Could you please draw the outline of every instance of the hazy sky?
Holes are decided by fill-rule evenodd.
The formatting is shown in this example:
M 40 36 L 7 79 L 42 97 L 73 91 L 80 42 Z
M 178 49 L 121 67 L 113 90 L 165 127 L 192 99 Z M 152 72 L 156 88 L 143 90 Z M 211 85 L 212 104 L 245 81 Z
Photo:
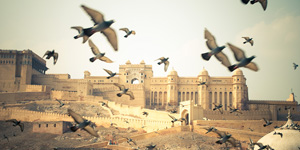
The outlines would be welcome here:
M 60 54 L 57 64 L 53 66 L 53 59 L 47 60 L 48 74 L 70 74 L 72 78 L 83 78 L 85 70 L 90 71 L 92 76 L 107 76 L 103 68 L 118 71 L 119 64 L 124 64 L 128 59 L 133 64 L 138 64 L 143 60 L 148 64 L 152 66 L 155 77 L 166 77 L 168 72 L 174 67 L 180 77 L 196 77 L 204 66 L 211 76 L 232 76 L 231 72 L 226 68 L 214 57 L 208 62 L 201 58 L 201 53 L 208 52 L 204 38 L 204 29 L 207 28 L 215 37 L 219 46 L 226 45 L 223 51 L 229 58 L 232 64 L 236 63 L 233 54 L 226 44 L 229 42 L 245 50 L 247 58 L 255 54 L 256 58 L 253 60 L 261 69 L 257 72 L 242 68 L 246 78 L 249 91 L 249 99 L 260 100 L 284 100 L 288 98 L 292 87 L 299 103 L 300 95 L 300 68 L 294 71 L 292 63 L 294 62 L 300 65 L 300 51 L 299 47 L 300 37 L 300 0 L 269 0 L 267 10 L 264 11 L 259 3 L 245 5 L 239 0 L 129 0 L 28 0 L 24 1 L 10 0 L 0 0 L 0 16 L 1 24 L 0 49 L 21 50 L 30 49 L 42 57 L 45 51 L 54 49 Z M 101 51 L 115 63 L 107 64 L 98 60 L 93 63 L 89 62 L 89 58 L 93 56 L 87 42 L 82 45 L 82 38 L 78 39 L 72 38 L 79 33 L 69 27 L 74 26 L 90 27 L 94 24 L 80 6 L 84 4 L 103 13 L 105 20 L 115 20 L 111 27 L 117 32 L 119 44 L 119 51 L 115 53 L 103 34 L 96 33 L 91 38 Z M 162 56 L 169 57 L 170 65 L 167 73 L 163 71 L 163 66 L 159 66 L 154 60 Z M 136 35 L 132 35 L 127 38 L 122 37 L 126 34 L 118 29 L 127 27 L 136 31 Z M 241 36 L 249 36 L 254 38 L 254 47 L 249 44 L 244 45 Z

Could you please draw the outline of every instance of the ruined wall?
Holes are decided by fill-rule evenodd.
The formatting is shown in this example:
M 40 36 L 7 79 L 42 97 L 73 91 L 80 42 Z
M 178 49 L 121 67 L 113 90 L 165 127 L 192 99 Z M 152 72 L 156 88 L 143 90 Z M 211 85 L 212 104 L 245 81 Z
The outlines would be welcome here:
M 18 92 L 16 93 L 0 93 L 0 102 L 3 103 L 1 102 L 10 103 L 15 103 L 26 100 L 47 99 L 51 98 L 50 97 L 50 94 L 45 92 Z
M 51 93 L 51 99 L 55 99 L 66 100 L 78 100 L 79 98 L 79 96 L 77 96 L 77 92 L 69 91 L 60 91 L 52 90 Z

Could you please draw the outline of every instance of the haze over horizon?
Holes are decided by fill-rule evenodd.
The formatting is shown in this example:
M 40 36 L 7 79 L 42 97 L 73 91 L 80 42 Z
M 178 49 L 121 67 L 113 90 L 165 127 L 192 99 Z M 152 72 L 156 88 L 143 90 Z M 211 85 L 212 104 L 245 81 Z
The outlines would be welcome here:
M 208 52 L 204 37 L 204 29 L 206 28 L 214 35 L 219 46 L 225 45 L 224 53 L 229 57 L 231 64 L 236 63 L 233 54 L 227 45 L 228 42 L 244 50 L 248 58 L 253 55 L 257 56 L 253 61 L 258 65 L 259 71 L 255 72 L 245 68 L 241 68 L 247 80 L 248 91 L 250 100 L 287 100 L 292 88 L 296 96 L 300 95 L 300 68 L 294 70 L 292 63 L 300 64 L 300 51 L 298 47 L 298 41 L 300 41 L 300 0 L 285 1 L 277 0 L 269 0 L 267 10 L 263 11 L 260 4 L 248 5 L 242 4 L 240 0 L 231 1 L 209 0 L 189 0 L 185 1 L 175 0 L 167 0 L 163 1 L 155 0 L 149 1 L 129 0 L 125 1 L 119 0 L 106 1 L 102 0 L 80 0 L 76 1 L 68 0 L 61 1 L 57 0 L 49 1 L 28 0 L 24 1 L 11 0 L 11 1 L 0 1 L 0 17 L 1 23 L 0 49 L 13 50 L 20 50 L 29 49 L 42 57 L 47 50 L 55 49 L 59 54 L 57 64 L 53 66 L 53 59 L 47 60 L 48 74 L 70 74 L 72 79 L 82 79 L 85 71 L 89 71 L 92 76 L 108 76 L 103 68 L 118 72 L 119 65 L 124 65 L 128 59 L 133 64 L 139 64 L 143 59 L 147 65 L 152 65 L 154 77 L 165 77 L 174 68 L 180 77 L 196 77 L 204 67 L 211 77 L 220 76 L 232 76 L 231 72 L 214 57 L 207 61 L 201 59 L 201 53 Z M 88 43 L 82 44 L 82 38 L 76 39 L 72 38 L 79 33 L 70 27 L 74 26 L 91 27 L 93 23 L 90 18 L 81 7 L 81 4 L 104 13 L 104 20 L 115 20 L 111 27 L 117 32 L 119 47 L 119 51 L 115 52 L 103 34 L 97 33 L 90 37 L 101 52 L 105 52 L 107 57 L 115 62 L 111 64 L 107 64 L 98 60 L 92 63 L 88 59 L 93 56 Z M 155 60 L 162 56 L 169 57 L 170 65 L 168 71 L 164 72 L 162 65 L 158 66 Z M 127 38 L 122 37 L 126 34 L 118 29 L 123 28 L 123 26 L 136 31 L 136 35 L 131 35 Z M 243 36 L 253 37 L 254 45 L 243 44 Z M 299 97 L 295 99 L 300 102 Z

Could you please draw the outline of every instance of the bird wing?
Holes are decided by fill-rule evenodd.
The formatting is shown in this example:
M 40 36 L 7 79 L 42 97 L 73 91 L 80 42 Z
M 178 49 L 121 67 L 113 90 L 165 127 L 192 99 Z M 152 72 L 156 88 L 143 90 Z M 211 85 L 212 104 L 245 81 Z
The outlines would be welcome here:
M 221 138 L 226 136 L 226 133 L 224 131 L 220 131 L 216 129 L 217 130 L 212 130 L 212 132 L 214 132 L 219 135 L 220 139 Z
M 218 110 L 219 110 L 222 115 L 223 113 L 223 108 L 219 108 Z
M 118 42 L 117 38 L 116 33 L 112 28 L 107 28 L 101 32 L 107 37 L 107 38 L 110 43 L 116 52 L 117 50 L 118 52 Z
M 240 61 L 245 58 L 245 56 L 244 51 L 237 47 L 229 43 L 228 44 L 230 48 L 234 54 L 236 61 Z
M 231 137 L 226 141 L 228 142 L 234 147 L 238 146 L 237 145 L 237 140 L 235 138 Z
M 47 55 L 48 55 L 52 52 L 50 51 L 46 51 L 44 55 L 43 54 L 43 58 Z
M 268 123 L 268 119 L 267 121 L 264 117 L 263 120 L 267 123 Z
M 260 3 L 264 10 L 265 11 L 267 7 L 267 0 L 259 0 Z
M 246 4 L 251 0 L 241 0 L 242 2 L 242 3 Z
M 132 91 L 127 91 L 125 94 L 130 96 L 130 100 L 134 100 L 134 96 Z
M 79 123 L 84 122 L 84 120 L 81 115 L 80 115 L 76 113 L 70 109 L 68 109 L 68 112 L 70 115 L 75 121 L 75 122 L 79 124 Z
M 250 37 L 241 37 L 244 38 L 246 40 L 250 39 L 248 38 Z
M 231 66 L 231 64 L 228 58 L 223 52 L 218 52 L 220 53 L 215 54 L 215 56 L 223 65 L 227 67 Z
M 164 58 L 165 57 L 161 57 L 155 60 L 155 61 L 159 60 L 163 60 Z
M 219 106 L 215 103 L 211 103 L 214 105 L 215 105 L 215 107 Z
M 211 50 L 212 50 L 218 47 L 215 40 L 214 36 L 206 29 L 205 30 L 205 36 L 204 34 L 205 38 L 206 39 L 207 39 L 206 43 L 208 48 Z
M 59 100 L 57 98 L 56 101 L 57 101 L 61 104 L 63 103 Z
M 11 120 L 6 120 L 6 122 L 11 122 L 15 123 L 19 122 L 15 119 L 9 119 Z
M 84 130 L 85 130 L 90 134 L 96 137 L 100 137 L 99 136 L 95 130 L 90 126 L 89 125 L 85 127 L 84 126 Z
M 167 70 L 169 65 L 169 61 L 165 61 L 164 64 L 165 64 L 164 69 L 165 73 Z
M 111 71 L 106 69 L 102 69 L 105 71 L 110 75 L 114 72 Z
M 100 54 L 100 52 L 96 45 L 92 42 L 92 40 L 87 41 L 89 42 L 89 45 L 94 55 Z
M 20 123 L 19 125 L 22 132 L 24 131 L 24 123 Z
M 55 65 L 58 59 L 58 53 L 54 53 L 53 56 L 54 59 L 54 63 Z
M 76 29 L 80 34 L 82 32 L 83 28 L 79 26 L 73 26 L 75 27 L 71 27 L 71 29 Z
M 92 21 L 96 24 L 101 24 L 104 20 L 104 16 L 100 12 L 93 9 L 87 7 L 83 5 L 80 6 L 85 10 L 85 11 L 92 19 Z
M 129 31 L 129 29 L 127 28 L 120 28 L 119 30 L 125 31 L 127 34 Z
M 253 143 L 253 145 L 259 145 L 257 146 L 262 147 L 265 146 L 261 143 Z
M 251 46 L 253 46 L 254 42 L 252 39 L 250 42 Z
M 173 120 L 177 119 L 175 117 L 170 115 L 169 113 L 168 116 L 172 118 Z
M 136 145 L 137 145 L 135 141 L 132 140 L 131 142 L 135 144 Z
M 105 62 L 108 63 L 113 63 L 113 61 L 108 58 L 109 57 L 103 56 L 100 58 L 100 60 Z
M 114 83 L 115 86 L 119 87 L 120 91 L 121 90 L 125 89 L 125 86 L 117 83 Z
M 251 63 L 248 63 L 245 67 L 254 71 L 258 71 L 259 69 L 255 63 L 253 62 L 249 62 Z

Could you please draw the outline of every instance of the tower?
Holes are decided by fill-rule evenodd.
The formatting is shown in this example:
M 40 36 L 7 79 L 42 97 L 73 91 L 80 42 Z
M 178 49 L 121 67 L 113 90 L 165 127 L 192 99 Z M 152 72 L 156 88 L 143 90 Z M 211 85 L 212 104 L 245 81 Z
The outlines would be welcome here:
M 209 79 L 209 75 L 207 71 L 203 67 L 203 70 L 199 73 L 198 77 L 198 81 L 201 82 L 206 82 L 206 85 L 199 85 L 198 87 L 198 91 L 199 95 L 197 104 L 202 106 L 205 109 L 209 109 L 209 103 L 212 103 L 210 102 L 209 101 L 208 84 Z
M 167 92 L 168 90 L 167 95 L 167 102 L 172 105 L 177 105 L 179 104 L 178 99 L 178 82 L 179 78 L 177 73 L 174 69 L 174 68 L 168 73 L 167 80 Z
M 233 99 L 232 104 L 233 107 L 238 108 L 242 110 L 247 109 L 248 94 L 247 92 L 246 79 L 243 74 L 243 73 L 240 69 L 236 69 L 233 74 L 232 77 L 233 81 L 233 85 L 232 98 Z

